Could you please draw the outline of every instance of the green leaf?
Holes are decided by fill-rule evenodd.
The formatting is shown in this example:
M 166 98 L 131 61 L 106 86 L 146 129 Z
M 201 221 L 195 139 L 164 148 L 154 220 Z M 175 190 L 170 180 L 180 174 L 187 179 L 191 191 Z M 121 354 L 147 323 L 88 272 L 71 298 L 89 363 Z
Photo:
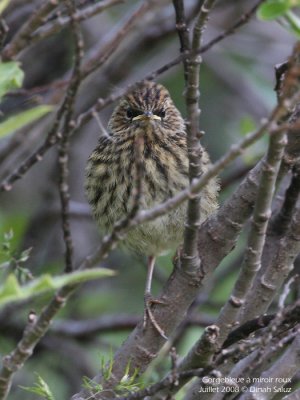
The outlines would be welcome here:
M 285 15 L 284 17 L 285 25 L 286 28 L 297 37 L 299 38 L 300 36 L 300 20 L 298 16 L 294 13 L 292 11 L 288 11 Z
M 49 274 L 45 274 L 36 279 L 33 280 L 26 284 L 21 286 L 14 274 L 10 274 L 3 285 L 0 286 L 0 306 L 13 302 L 23 300 L 38 295 L 47 291 L 53 291 L 58 289 L 65 285 L 81 283 L 91 280 L 112 276 L 115 274 L 113 270 L 102 268 L 89 269 L 91 270 L 77 271 L 69 274 L 65 274 L 61 276 L 53 277 Z
M 285 15 L 285 13 L 289 10 L 291 6 L 289 1 L 287 0 L 269 0 L 261 5 L 258 9 L 257 14 L 258 18 L 265 21 L 272 20 L 276 19 Z
M 27 249 L 26 249 L 23 251 L 22 252 L 19 258 L 18 257 L 18 262 L 22 263 L 26 262 L 29 258 L 31 251 L 32 251 L 32 247 L 31 247 Z
M 4 137 L 10 134 L 28 124 L 40 118 L 51 111 L 52 111 L 53 107 L 48 105 L 41 105 L 25 111 L 18 114 L 14 116 L 7 118 L 4 122 L 0 123 L 0 138 Z
M 24 73 L 20 67 L 20 63 L 19 62 L 11 61 L 12 62 L 7 62 L 1 63 L 0 61 L 0 101 L 2 100 L 1 99 L 8 91 L 21 87 L 24 77 Z
M 98 279 L 99 278 L 111 276 L 115 275 L 115 272 L 111 270 L 104 268 L 93 268 L 95 269 L 90 269 L 81 271 L 77 271 L 69 274 L 66 274 L 52 278 L 54 285 L 58 288 L 65 285 L 69 284 L 73 284 L 80 283 L 90 280 Z
M 10 1 L 11 0 L 1 0 L 0 3 L 0 15 L 8 5 Z
M 96 393 L 101 393 L 103 390 L 103 386 L 100 384 L 95 382 L 90 378 L 86 376 L 83 376 L 82 381 L 82 387 L 90 391 L 92 391 Z
M 35 383 L 35 386 L 30 387 L 18 386 L 22 389 L 31 393 L 37 394 L 38 395 L 44 399 L 47 400 L 55 400 L 55 399 L 48 385 L 39 374 L 36 373 L 38 382 Z
M 0 290 L 1 294 L 0 295 L 1 299 L 18 298 L 21 294 L 21 289 L 17 279 L 15 275 L 14 274 L 10 274 L 3 285 L 2 285 Z

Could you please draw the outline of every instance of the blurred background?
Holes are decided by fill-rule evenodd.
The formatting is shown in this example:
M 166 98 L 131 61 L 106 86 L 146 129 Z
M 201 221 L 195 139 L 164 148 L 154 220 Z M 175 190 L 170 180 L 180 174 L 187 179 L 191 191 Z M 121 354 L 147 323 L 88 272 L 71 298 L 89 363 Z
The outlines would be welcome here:
M 101 265 L 117 271 L 116 277 L 84 284 L 58 316 L 50 331 L 37 347 L 35 353 L 16 377 L 9 400 L 38 398 L 18 387 L 32 385 L 35 380 L 35 370 L 46 380 L 58 400 L 65 399 L 80 389 L 83 375 L 92 377 L 132 330 L 143 311 L 143 296 L 146 273 L 145 259 L 130 253 L 120 247 Z M 276 102 L 274 90 L 274 66 L 286 60 L 292 49 L 294 38 L 275 22 L 261 22 L 254 17 L 249 23 L 204 54 L 200 80 L 201 127 L 205 132 L 202 142 L 215 162 L 230 146 L 253 128 L 266 116 Z M 5 232 L 13 231 L 12 252 L 17 255 L 32 247 L 29 259 L 25 265 L 35 277 L 47 271 L 59 275 L 63 270 L 64 247 L 62 238 L 58 184 L 57 149 L 53 148 L 24 177 L 15 184 L 12 191 L 0 194 L 0 243 L 4 241 Z M 88 109 L 99 97 L 104 98 L 115 89 L 122 88 L 140 79 L 179 54 L 179 43 L 175 26 L 174 10 L 171 1 L 161 1 L 142 15 L 108 61 L 85 80 L 77 97 L 76 109 L 78 114 Z M 57 105 L 65 88 L 64 83 L 72 64 L 72 41 L 69 29 L 65 29 L 25 50 L 20 57 L 25 76 L 24 88 L 8 95 L 0 106 L 2 119 L 38 104 Z M 72 137 L 70 158 L 71 226 L 77 263 L 95 249 L 103 233 L 99 232 L 92 218 L 84 193 L 85 164 L 99 137 L 99 123 L 94 118 Z M 207 287 L 199 295 L 186 320 L 174 339 L 179 353 L 184 354 L 206 325 L 212 323 L 230 290 L 239 265 L 243 243 L 242 238 L 235 251 L 224 261 Z M 0 140 L 0 176 L 2 180 L 30 155 L 44 139 L 54 117 L 50 114 L 39 121 L 16 132 L 7 138 Z M 111 40 L 139 3 L 134 1 L 124 1 L 85 21 L 81 25 L 85 43 L 85 59 L 94 56 Z M 0 309 L 0 351 L 2 356 L 13 349 L 20 338 L 30 309 L 38 313 L 51 295 Z M 219 0 L 211 15 L 204 38 L 204 44 L 230 26 L 253 5 L 252 1 Z M 262 140 L 249 150 L 222 175 L 221 203 L 226 199 L 246 173 L 265 152 L 266 141 Z M 7 41 L 43 2 L 39 0 L 13 0 L 3 16 L 9 28 Z M 183 94 L 184 84 L 182 66 L 178 65 L 156 79 L 166 86 L 179 110 L 185 115 L 185 106 Z M 158 293 L 172 270 L 171 254 L 158 259 L 152 294 Z M 153 380 L 168 367 L 167 357 L 162 357 L 153 366 L 145 379 Z M 202 2 L 195 0 L 186 0 L 186 13 L 191 24 Z M 100 120 L 106 126 L 114 104 L 99 113 Z M 77 0 L 79 8 L 96 1 Z

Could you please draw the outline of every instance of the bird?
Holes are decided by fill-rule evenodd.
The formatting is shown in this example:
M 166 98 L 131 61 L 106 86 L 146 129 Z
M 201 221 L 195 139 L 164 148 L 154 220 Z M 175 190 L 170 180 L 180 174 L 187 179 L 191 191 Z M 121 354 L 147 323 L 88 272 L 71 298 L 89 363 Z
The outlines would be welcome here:
M 137 157 L 142 165 L 141 184 L 141 194 L 139 200 L 139 209 L 149 209 L 167 200 L 189 186 L 189 164 L 185 121 L 173 102 L 167 89 L 162 85 L 153 81 L 141 81 L 136 84 L 120 101 L 114 110 L 109 121 L 107 134 L 100 136 L 98 144 L 87 161 L 85 187 L 87 198 L 91 206 L 93 215 L 100 229 L 106 232 L 111 232 L 118 221 L 127 216 L 134 205 L 135 193 L 137 182 Z M 149 318 L 160 335 L 166 338 L 164 331 L 157 323 L 151 311 L 151 306 L 159 302 L 151 294 L 151 283 L 156 257 L 170 251 L 182 243 L 186 217 L 187 205 L 185 203 L 161 216 L 133 228 L 128 232 L 123 240 L 123 244 L 134 252 L 148 257 L 148 264 L 144 298 L 144 328 Z M 213 179 L 202 189 L 201 200 L 201 221 L 205 220 L 217 207 L 218 181 Z M 209 154 L 204 149 L 201 164 L 203 173 L 210 167 Z

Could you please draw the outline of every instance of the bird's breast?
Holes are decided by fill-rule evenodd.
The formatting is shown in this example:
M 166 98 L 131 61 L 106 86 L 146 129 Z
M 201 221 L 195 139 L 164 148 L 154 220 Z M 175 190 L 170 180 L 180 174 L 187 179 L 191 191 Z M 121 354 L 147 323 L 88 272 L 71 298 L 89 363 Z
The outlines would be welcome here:
M 127 215 L 133 205 L 133 193 L 137 185 L 137 157 L 134 137 L 123 141 L 121 137 L 119 140 L 107 142 L 95 150 L 90 157 L 87 167 L 86 191 L 88 199 L 91 204 L 98 223 L 102 228 L 109 229 L 119 219 Z M 142 168 L 141 174 L 142 184 L 141 208 L 148 208 L 167 199 L 188 185 L 188 161 L 184 142 L 179 138 L 169 142 L 158 137 L 153 138 L 149 135 L 144 135 L 139 148 Z

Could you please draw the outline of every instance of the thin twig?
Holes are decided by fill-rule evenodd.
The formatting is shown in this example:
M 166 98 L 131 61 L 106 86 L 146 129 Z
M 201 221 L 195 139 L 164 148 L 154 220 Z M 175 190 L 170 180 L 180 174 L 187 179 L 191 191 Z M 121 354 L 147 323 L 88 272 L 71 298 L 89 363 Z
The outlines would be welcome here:
M 191 48 L 193 53 L 186 60 L 185 66 L 186 70 L 186 83 L 185 92 L 187 115 L 186 125 L 187 133 L 187 143 L 189 163 L 189 180 L 191 184 L 203 174 L 203 149 L 199 141 L 200 137 L 199 120 L 200 113 L 199 102 L 200 95 L 199 86 L 199 81 L 201 58 L 197 53 L 201 47 L 202 40 L 202 36 L 208 16 L 214 4 L 215 0 L 205 0 L 202 5 L 194 27 Z M 185 227 L 183 249 L 181 257 L 181 264 L 183 269 L 193 272 L 199 268 L 200 260 L 197 246 L 198 240 L 198 232 L 201 221 L 201 194 L 189 198 L 187 209 L 187 219 Z
M 299 276 L 297 275 L 293 275 L 286 283 L 284 286 L 281 294 L 278 301 L 278 306 L 279 310 L 283 310 L 286 301 L 291 291 L 291 286 L 295 281 L 299 280 Z
M 45 308 L 32 326 L 24 332 L 22 338 L 15 349 L 8 355 L 3 357 L 2 367 L 0 373 L 0 399 L 5 400 L 9 391 L 15 372 L 22 368 L 27 359 L 31 356 L 35 347 L 47 331 L 53 318 L 64 305 L 67 299 L 75 290 L 79 286 L 78 284 L 73 286 L 66 286 L 59 291 Z
M 60 31 L 70 23 L 70 16 L 65 16 L 63 17 L 58 17 L 53 21 L 52 19 L 47 25 L 39 27 L 31 36 L 31 44 L 43 40 L 48 37 Z M 110 7 L 124 2 L 126 0 L 105 0 L 98 3 L 90 5 L 82 9 L 76 11 L 74 17 L 76 21 L 81 22 L 96 15 L 101 13 L 105 10 Z
M 108 59 L 111 55 L 118 48 L 122 41 L 128 34 L 133 27 L 136 22 L 148 11 L 152 8 L 157 0 L 148 0 L 146 1 L 142 1 L 134 11 L 130 14 L 128 18 L 126 16 L 125 21 L 113 36 L 111 40 L 106 44 L 101 46 L 100 50 L 98 52 L 94 52 L 89 59 L 85 61 L 82 70 L 84 77 L 88 76 L 97 69 L 101 67 Z
M 185 14 L 184 4 L 183 0 L 173 0 L 173 5 L 175 10 L 176 20 L 176 28 L 178 33 L 180 44 L 180 54 L 184 54 L 190 50 L 189 30 L 187 26 Z M 188 73 L 187 60 L 183 60 L 184 72 L 184 77 L 186 83 L 188 77 Z
M 80 68 L 83 55 L 83 41 L 79 24 L 75 17 L 76 9 L 74 0 L 66 0 L 66 4 L 69 14 L 71 27 L 74 38 L 75 45 L 74 66 L 70 85 L 67 92 L 67 96 L 63 126 L 61 134 L 61 138 L 59 143 L 58 150 L 59 182 L 59 189 L 61 205 L 62 227 L 65 246 L 65 272 L 71 272 L 73 269 L 73 244 L 70 225 L 69 207 L 70 209 L 69 201 L 70 197 L 68 180 L 69 174 L 69 140 L 73 125 L 71 121 L 74 111 L 74 107 L 76 96 L 81 80 L 81 73 Z
M 94 117 L 96 121 L 99 128 L 100 137 L 103 136 L 108 136 L 108 133 L 105 128 L 98 113 L 95 112 L 94 115 Z
M 31 36 L 34 31 L 38 28 L 46 17 L 56 8 L 58 4 L 58 0 L 46 0 L 42 6 L 37 8 L 27 22 L 25 22 L 10 42 L 4 48 L 1 54 L 2 59 L 5 60 L 11 59 L 17 56 L 19 52 L 29 45 L 31 42 Z

